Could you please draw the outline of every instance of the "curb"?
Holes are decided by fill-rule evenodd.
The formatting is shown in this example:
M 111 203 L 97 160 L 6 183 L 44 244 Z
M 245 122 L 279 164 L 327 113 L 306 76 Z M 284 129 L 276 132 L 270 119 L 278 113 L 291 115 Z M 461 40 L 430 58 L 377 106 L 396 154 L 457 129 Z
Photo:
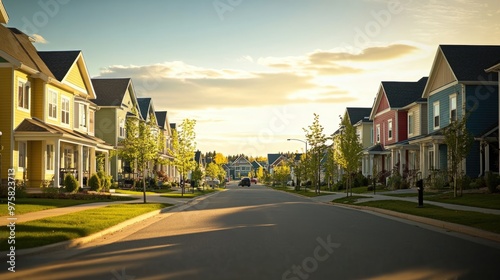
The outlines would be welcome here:
M 361 210 L 374 212 L 395 217 L 412 221 L 433 226 L 439 228 L 460 233 L 493 241 L 500 243 L 500 234 L 495 233 L 467 226 L 443 221 L 414 215 L 397 212 L 389 210 L 366 206 L 352 205 L 330 202 L 331 205 L 346 207 Z
M 200 201 L 204 200 L 211 196 L 220 193 L 216 192 L 214 193 L 208 194 L 193 198 L 183 202 L 157 210 L 152 211 L 130 219 L 108 228 L 88 236 L 78 238 L 38 247 L 16 250 L 16 256 L 26 256 L 44 253 L 50 251 L 75 248 L 90 242 L 104 236 L 121 230 L 129 226 L 157 215 L 161 213 L 169 212 L 178 208 L 185 206 L 188 208 Z M 0 254 L 4 255 L 10 253 L 7 251 L 2 251 Z

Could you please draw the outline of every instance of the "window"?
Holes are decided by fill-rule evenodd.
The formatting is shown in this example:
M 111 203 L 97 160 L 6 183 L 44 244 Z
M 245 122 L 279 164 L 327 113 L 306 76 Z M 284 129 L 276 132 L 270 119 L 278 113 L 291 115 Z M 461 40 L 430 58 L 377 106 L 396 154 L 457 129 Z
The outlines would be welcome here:
M 87 106 L 83 104 L 78 104 L 79 106 L 79 127 L 82 128 L 86 128 L 87 126 Z
M 70 148 L 65 148 L 64 151 L 64 164 L 63 168 L 72 168 L 73 166 L 73 150 Z
M 379 143 L 380 143 L 380 135 L 381 131 L 380 128 L 380 124 L 377 124 L 376 127 L 376 142 Z
M 407 124 L 408 128 L 408 134 L 409 136 L 413 135 L 414 125 L 414 120 L 413 113 L 409 113 L 408 116 L 408 120 Z
M 125 138 L 126 137 L 125 134 L 125 120 L 123 119 L 121 119 L 119 125 L 119 137 Z
M 393 131 L 392 120 L 389 120 L 388 123 L 388 138 L 390 141 L 393 137 Z
M 29 110 L 30 106 L 30 86 L 28 82 L 22 81 L 18 81 L 18 107 L 24 109 Z
M 433 103 L 433 113 L 434 129 L 439 129 L 440 125 L 440 106 L 439 101 Z
M 63 124 L 69 125 L 70 121 L 69 122 L 70 114 L 70 101 L 68 98 L 62 97 L 61 102 L 61 120 Z
M 434 162 L 435 162 L 434 159 L 435 155 L 433 150 L 429 150 L 428 155 L 429 155 L 428 157 L 429 163 L 428 167 L 429 165 L 429 170 L 433 170 L 435 169 Z
M 54 170 L 54 145 L 50 144 L 49 143 L 46 147 L 46 170 Z
M 19 154 L 18 157 L 18 167 L 24 169 L 26 166 L 26 143 L 24 142 L 19 142 L 18 145 Z
M 88 132 L 93 135 L 95 130 L 95 124 L 94 126 L 95 118 L 95 112 L 92 110 L 90 110 L 89 113 L 89 130 Z
M 48 112 L 49 118 L 56 119 L 57 119 L 57 111 L 58 97 L 58 93 L 55 91 L 49 90 L 48 97 L 48 102 L 49 102 L 48 106 L 49 114 Z
M 458 95 L 454 94 L 450 96 L 450 122 L 458 120 L 457 119 L 457 96 Z

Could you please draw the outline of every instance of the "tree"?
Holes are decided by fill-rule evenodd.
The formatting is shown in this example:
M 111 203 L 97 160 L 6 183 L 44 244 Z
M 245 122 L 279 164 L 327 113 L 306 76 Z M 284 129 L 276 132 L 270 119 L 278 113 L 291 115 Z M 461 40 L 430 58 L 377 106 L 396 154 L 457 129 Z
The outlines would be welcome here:
M 280 182 L 280 185 L 286 185 L 286 181 L 288 178 L 290 174 L 290 168 L 283 160 L 279 165 L 274 168 L 273 178 L 273 182 L 274 181 Z
M 306 134 L 306 139 L 310 146 L 307 156 L 309 160 L 308 164 L 312 173 L 311 174 L 312 183 L 315 187 L 315 192 L 318 193 L 320 192 L 320 183 L 321 161 L 324 154 L 325 145 L 327 138 L 323 132 L 324 128 L 320 125 L 319 120 L 319 115 L 314 112 L 314 119 L 313 124 L 308 127 L 308 129 L 302 128 Z
M 337 177 L 338 164 L 335 162 L 334 155 L 334 150 L 330 147 L 327 152 L 324 167 L 325 176 L 328 184 L 328 188 L 331 192 L 331 185 L 333 184 L 333 180 Z
M 117 155 L 123 159 L 130 162 L 135 162 L 138 172 L 143 174 L 142 178 L 143 190 L 143 200 L 146 204 L 146 180 L 145 176 L 146 170 L 150 162 L 155 160 L 159 155 L 159 146 L 157 142 L 157 136 L 155 132 L 158 128 L 151 122 L 146 122 L 136 119 L 128 118 L 126 124 L 126 138 L 119 143 L 120 148 L 117 151 Z
M 448 126 L 444 128 L 443 133 L 444 137 L 444 141 L 447 146 L 448 152 L 448 159 L 450 166 L 450 172 L 454 179 L 453 181 L 454 189 L 454 197 L 457 197 L 457 181 L 462 181 L 462 163 L 469 153 L 473 143 L 473 136 L 468 131 L 466 125 L 469 114 L 470 113 L 466 113 L 460 120 L 455 120 L 451 122 Z M 460 184 L 460 197 L 462 194 L 462 184 Z
M 176 167 L 179 172 L 181 176 L 181 195 L 183 196 L 185 187 L 184 183 L 187 176 L 188 172 L 193 170 L 196 166 L 194 159 L 196 144 L 195 140 L 196 136 L 195 130 L 196 120 L 184 119 L 179 127 L 180 131 L 173 130 L 173 134 L 172 149 L 169 149 L 169 153 L 173 155 L 172 164 Z
M 226 157 L 221 153 L 216 153 L 214 157 L 214 160 L 216 164 L 220 165 L 228 163 L 228 161 L 227 157 Z
M 216 177 L 217 179 L 220 172 L 221 167 L 217 164 L 213 162 L 212 162 L 208 164 L 205 171 L 207 176 L 211 178 L 213 181 Z
M 349 189 L 351 192 L 352 197 L 352 177 L 356 172 L 360 165 L 360 160 L 362 156 L 361 152 L 363 148 L 359 140 L 357 135 L 356 130 L 351 124 L 347 117 L 343 117 L 345 118 L 341 118 L 340 130 L 340 134 L 334 137 L 334 158 L 338 165 L 342 167 L 347 174 L 347 186 L 346 188 L 347 196 L 349 196 Z

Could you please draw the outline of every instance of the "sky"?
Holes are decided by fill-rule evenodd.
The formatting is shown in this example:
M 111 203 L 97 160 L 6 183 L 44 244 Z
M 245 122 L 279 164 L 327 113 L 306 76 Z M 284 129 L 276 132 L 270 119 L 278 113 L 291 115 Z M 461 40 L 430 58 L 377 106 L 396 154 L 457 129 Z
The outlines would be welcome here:
M 251 156 L 264 156 L 271 153 L 304 151 L 305 130 L 314 122 L 314 113 L 318 114 L 325 135 L 334 134 L 346 107 L 371 107 L 382 81 L 416 81 L 429 74 L 438 46 L 444 44 L 500 45 L 500 1 L 494 0 L 216 0 L 2 0 L 10 18 L 8 26 L 16 27 L 37 40 L 37 50 L 81 50 L 91 77 L 131 77 L 138 97 L 152 97 L 155 110 L 167 110 L 170 122 L 180 124 L 185 118 L 196 119 L 196 147 L 203 152 L 216 151 L 226 155 L 245 154 Z

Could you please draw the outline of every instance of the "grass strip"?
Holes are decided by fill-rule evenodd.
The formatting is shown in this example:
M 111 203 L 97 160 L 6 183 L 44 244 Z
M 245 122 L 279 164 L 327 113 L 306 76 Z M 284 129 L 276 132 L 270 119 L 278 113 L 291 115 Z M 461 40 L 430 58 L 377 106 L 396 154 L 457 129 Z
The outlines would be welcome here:
M 77 205 L 93 203 L 100 202 L 105 202 L 119 200 L 130 200 L 131 198 L 118 197 L 114 197 L 111 199 L 94 199 L 84 200 L 62 199 L 40 198 L 18 198 L 14 201 L 15 205 L 15 214 L 18 215 L 26 214 L 32 212 L 40 211 L 50 209 L 73 206 Z M 4 216 L 8 216 L 7 198 L 2 198 L 4 199 L 0 199 L 0 217 Z
M 23 249 L 37 247 L 69 240 L 87 236 L 123 222 L 127 220 L 149 212 L 171 206 L 170 204 L 155 203 L 147 204 L 117 204 L 95 209 L 91 209 L 59 216 L 41 219 L 15 225 L 15 245 L 16 249 Z M 9 245 L 6 238 L 9 233 L 7 227 L 0 227 L 0 251 L 6 251 Z
M 207 194 L 215 192 L 225 190 L 223 189 L 205 189 L 205 190 L 198 191 L 200 190 L 195 190 L 193 194 L 193 192 L 188 192 L 186 191 L 183 195 L 179 192 L 163 194 L 162 193 L 161 197 L 178 198 L 192 198 Z
M 428 197 L 424 197 L 424 201 L 429 200 L 439 202 L 446 203 L 476 207 L 494 209 L 500 210 L 500 194 L 496 193 L 470 193 L 464 194 L 460 197 L 453 197 L 453 192 L 448 192 L 437 195 Z
M 310 189 L 306 190 L 302 189 L 299 191 L 293 190 L 295 189 L 290 189 L 286 187 L 272 187 L 273 189 L 283 191 L 290 193 L 298 194 L 303 196 L 310 197 L 315 197 L 327 195 L 329 195 L 332 193 L 325 193 L 321 192 L 318 194 L 315 193 L 315 192 Z
M 426 204 L 424 203 L 424 207 L 418 208 L 418 204 L 412 202 L 392 200 L 381 200 L 377 201 L 372 201 L 355 204 L 358 205 L 373 207 L 419 216 L 468 226 L 480 229 L 497 233 L 500 233 L 500 218 L 498 215 L 481 213 L 468 211 L 463 211 L 448 209 L 433 205 Z M 340 199 L 333 201 L 342 203 Z

